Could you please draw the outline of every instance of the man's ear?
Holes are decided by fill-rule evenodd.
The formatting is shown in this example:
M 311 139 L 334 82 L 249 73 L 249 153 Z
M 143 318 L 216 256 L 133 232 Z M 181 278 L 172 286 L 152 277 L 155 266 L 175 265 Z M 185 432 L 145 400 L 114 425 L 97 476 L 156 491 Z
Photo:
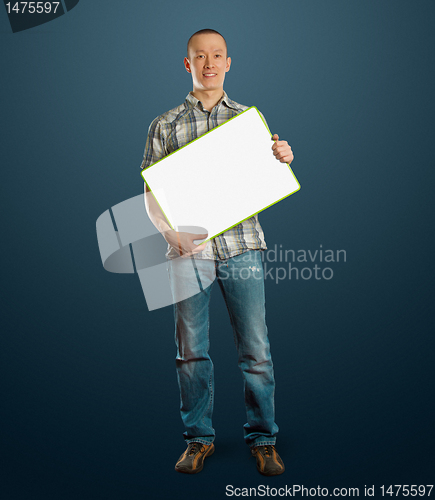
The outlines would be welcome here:
M 184 64 L 187 72 L 190 73 L 191 73 L 190 62 L 186 56 L 184 59 Z
M 225 72 L 228 72 L 230 68 L 231 64 L 231 57 L 227 57 L 226 64 Z

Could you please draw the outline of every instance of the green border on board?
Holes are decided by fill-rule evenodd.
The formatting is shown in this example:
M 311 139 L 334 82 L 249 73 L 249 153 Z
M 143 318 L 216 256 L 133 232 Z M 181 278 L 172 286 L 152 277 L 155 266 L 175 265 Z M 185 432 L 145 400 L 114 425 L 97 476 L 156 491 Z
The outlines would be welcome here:
M 254 106 L 252 106 L 231 118 L 224 123 L 215 127 L 209 131 L 173 152 L 151 165 L 141 171 L 141 175 L 146 185 L 151 193 L 171 228 L 175 230 L 159 203 L 151 188 L 145 179 L 144 175 L 145 171 L 163 161 L 170 156 L 174 154 L 210 133 L 214 132 L 216 129 L 225 125 L 230 121 L 238 117 L 247 111 L 254 109 L 256 110 L 263 122 L 271 137 L 273 137 L 268 126 L 259 110 Z M 301 187 L 292 170 L 289 164 L 287 164 L 290 171 L 299 187 L 287 195 L 240 221 L 217 234 L 208 238 L 201 243 L 207 242 L 232 228 L 244 221 L 265 210 L 271 206 L 279 202 L 298 191 Z

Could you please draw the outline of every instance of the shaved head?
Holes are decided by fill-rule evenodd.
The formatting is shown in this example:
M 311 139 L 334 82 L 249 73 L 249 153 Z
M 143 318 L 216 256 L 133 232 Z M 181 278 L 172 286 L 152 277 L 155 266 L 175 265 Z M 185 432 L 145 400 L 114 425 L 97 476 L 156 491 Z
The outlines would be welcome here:
M 187 45 L 187 56 L 189 59 L 189 50 L 191 43 L 192 39 L 197 35 L 208 34 L 216 34 L 220 36 L 223 40 L 225 44 L 226 52 L 227 50 L 227 46 L 225 38 L 218 32 L 216 30 L 210 29 L 203 29 L 194 33 L 189 39 Z

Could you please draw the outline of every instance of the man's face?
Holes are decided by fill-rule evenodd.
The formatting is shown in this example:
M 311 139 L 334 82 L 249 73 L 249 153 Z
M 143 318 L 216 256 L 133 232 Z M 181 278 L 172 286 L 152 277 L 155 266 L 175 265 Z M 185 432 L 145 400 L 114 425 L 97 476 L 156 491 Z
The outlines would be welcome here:
M 193 37 L 190 43 L 188 57 L 183 60 L 187 71 L 192 74 L 193 86 L 194 90 L 213 90 L 223 88 L 225 73 L 229 71 L 231 62 L 231 58 L 227 57 L 225 43 L 222 37 L 216 34 L 201 34 Z

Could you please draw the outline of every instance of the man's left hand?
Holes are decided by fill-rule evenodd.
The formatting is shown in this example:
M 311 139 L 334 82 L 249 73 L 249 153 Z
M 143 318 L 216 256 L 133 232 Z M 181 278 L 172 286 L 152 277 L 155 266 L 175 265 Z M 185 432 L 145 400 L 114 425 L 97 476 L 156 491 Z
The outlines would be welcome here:
M 287 163 L 289 164 L 293 161 L 294 157 L 292 150 L 287 141 L 280 141 L 278 134 L 274 134 L 272 138 L 275 141 L 272 147 L 273 153 L 278 160 L 283 163 Z

